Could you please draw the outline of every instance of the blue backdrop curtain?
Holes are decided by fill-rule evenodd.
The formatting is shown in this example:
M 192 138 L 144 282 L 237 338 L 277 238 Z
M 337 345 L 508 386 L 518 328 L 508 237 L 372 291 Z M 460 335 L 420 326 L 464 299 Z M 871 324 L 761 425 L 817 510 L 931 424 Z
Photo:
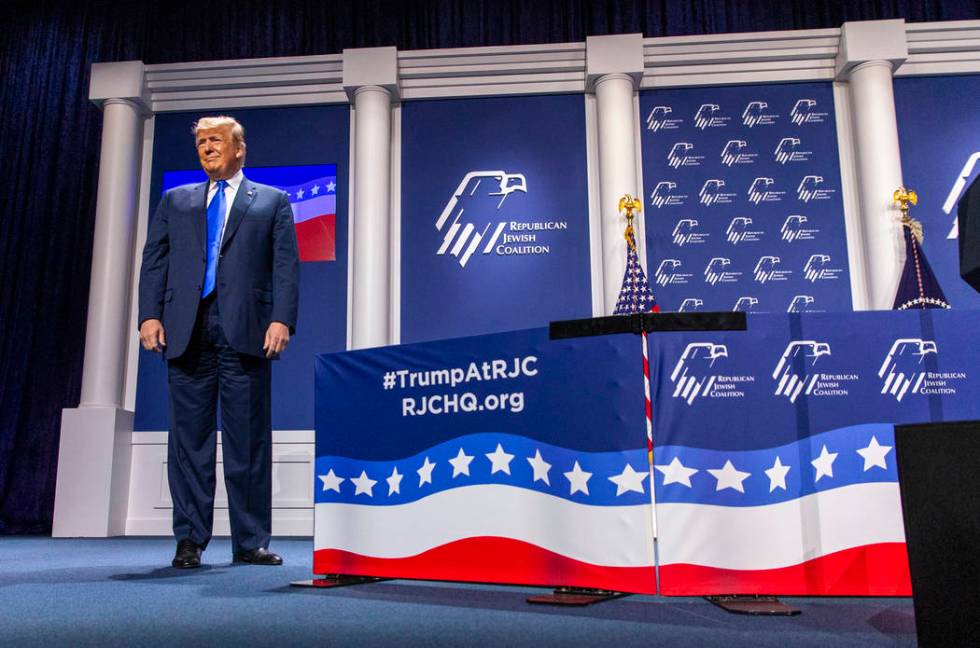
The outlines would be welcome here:
M 86 100 L 91 63 L 138 59 L 147 63 L 339 53 L 343 48 L 392 45 L 410 49 L 580 41 L 589 35 L 642 32 L 646 37 L 836 27 L 848 20 L 903 18 L 911 22 L 980 18 L 977 1 L 903 0 L 781 0 L 602 0 L 351 0 L 290 2 L 283 0 L 224 0 L 147 3 L 111 0 L 85 2 L 17 1 L 0 1 L 0 275 L 0 533 L 47 533 L 51 529 L 61 410 L 79 403 L 102 114 Z

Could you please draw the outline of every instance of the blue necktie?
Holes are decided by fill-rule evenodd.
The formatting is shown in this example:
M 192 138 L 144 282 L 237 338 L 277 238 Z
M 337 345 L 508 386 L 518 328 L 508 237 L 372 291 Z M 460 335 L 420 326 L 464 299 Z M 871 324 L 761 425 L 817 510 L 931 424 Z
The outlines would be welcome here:
M 226 210 L 225 188 L 228 183 L 224 180 L 218 180 L 217 185 L 217 191 L 208 206 L 207 213 L 207 262 L 205 278 L 201 296 L 206 297 L 214 290 L 216 282 L 216 274 L 221 232 Z

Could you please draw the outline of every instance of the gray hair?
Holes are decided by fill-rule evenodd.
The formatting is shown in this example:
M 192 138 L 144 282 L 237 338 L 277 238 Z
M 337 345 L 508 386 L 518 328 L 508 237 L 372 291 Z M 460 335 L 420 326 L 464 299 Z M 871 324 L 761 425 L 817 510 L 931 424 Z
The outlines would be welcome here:
M 244 127 L 234 118 L 230 116 L 221 115 L 202 117 L 193 124 L 192 129 L 193 134 L 196 136 L 199 130 L 205 130 L 217 128 L 225 126 L 229 126 L 231 130 L 232 139 L 235 144 L 245 144 L 245 134 Z

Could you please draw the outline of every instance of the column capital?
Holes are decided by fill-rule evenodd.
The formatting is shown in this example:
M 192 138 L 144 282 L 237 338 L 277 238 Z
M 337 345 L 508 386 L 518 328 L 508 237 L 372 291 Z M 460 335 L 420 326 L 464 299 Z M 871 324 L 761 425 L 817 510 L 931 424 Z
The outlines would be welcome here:
M 842 25 L 837 57 L 835 63 L 837 80 L 848 80 L 854 68 L 862 64 L 873 61 L 885 61 L 890 63 L 893 72 L 909 58 L 904 19 L 846 22 Z
M 120 62 L 94 63 L 91 68 L 89 99 L 102 109 L 108 99 L 120 99 L 130 101 L 139 107 L 140 111 L 146 114 L 152 114 L 150 92 L 145 82 L 145 67 L 142 61 L 124 61 Z
M 596 81 L 601 77 L 612 74 L 624 74 L 632 79 L 634 89 L 638 88 L 644 71 L 643 40 L 642 33 L 629 34 L 600 36 L 587 36 L 586 41 L 586 92 L 594 92 Z
M 397 47 L 376 47 L 367 48 L 344 49 L 342 54 L 343 58 L 343 86 L 349 100 L 353 103 L 355 94 L 359 87 L 376 86 L 387 90 L 396 102 L 400 97 L 398 78 Z

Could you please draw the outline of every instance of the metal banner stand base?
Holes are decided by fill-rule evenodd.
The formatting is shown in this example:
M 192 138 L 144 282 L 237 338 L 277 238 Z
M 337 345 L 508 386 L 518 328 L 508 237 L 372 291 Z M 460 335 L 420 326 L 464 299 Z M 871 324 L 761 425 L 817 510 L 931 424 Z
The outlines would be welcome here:
M 552 594 L 531 596 L 526 599 L 528 604 L 554 605 L 561 606 L 585 606 L 630 595 L 628 593 L 590 588 L 559 587 L 554 590 Z
M 326 574 L 319 578 L 291 582 L 290 586 L 300 587 L 323 588 L 330 588 L 381 582 L 389 579 L 385 578 L 342 574 Z
M 801 613 L 800 609 L 789 606 L 781 602 L 774 596 L 752 595 L 717 595 L 703 597 L 708 601 L 731 613 L 761 616 L 795 616 Z

